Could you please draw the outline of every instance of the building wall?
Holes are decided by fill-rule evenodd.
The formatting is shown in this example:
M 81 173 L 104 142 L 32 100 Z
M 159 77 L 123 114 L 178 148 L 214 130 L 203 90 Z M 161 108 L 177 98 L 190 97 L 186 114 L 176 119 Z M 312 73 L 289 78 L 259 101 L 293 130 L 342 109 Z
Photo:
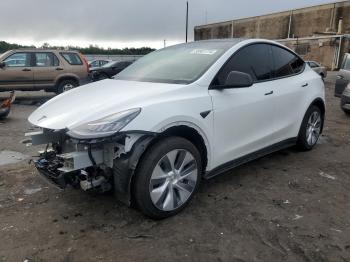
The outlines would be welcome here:
M 350 1 L 335 3 L 317 6 L 266 15 L 229 21 L 208 25 L 196 26 L 194 30 L 195 40 L 229 38 L 233 37 L 238 38 L 242 37 L 247 38 L 262 38 L 271 39 L 298 38 L 311 36 L 317 34 L 322 34 L 328 32 L 337 32 L 338 28 L 339 20 L 343 19 L 343 33 L 350 34 Z
M 338 54 L 340 39 L 338 38 L 324 38 L 322 39 L 306 39 L 302 40 L 298 39 L 284 40 L 280 40 L 279 42 L 285 45 L 297 53 L 306 60 L 312 60 L 317 61 L 328 68 L 330 70 L 336 68 L 338 63 L 338 59 L 342 60 L 340 57 L 338 58 Z

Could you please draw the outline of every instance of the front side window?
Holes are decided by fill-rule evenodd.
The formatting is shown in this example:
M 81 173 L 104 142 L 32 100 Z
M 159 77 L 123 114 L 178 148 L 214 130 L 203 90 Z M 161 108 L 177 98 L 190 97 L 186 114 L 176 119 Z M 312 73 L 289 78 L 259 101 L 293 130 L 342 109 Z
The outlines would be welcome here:
M 188 84 L 193 82 L 203 75 L 225 52 L 235 44 L 234 41 L 215 41 L 211 42 L 196 42 L 174 46 L 155 51 L 141 58 L 121 72 L 115 79 L 120 80 L 128 80 L 146 82 L 173 83 L 176 84 Z
M 271 55 L 271 50 L 269 45 L 265 44 L 253 44 L 245 47 L 232 56 L 219 72 L 211 85 L 224 85 L 226 80 L 228 76 L 231 71 L 237 71 L 246 73 L 250 75 L 255 82 L 264 81 L 271 79 L 272 62 Z
M 6 65 L 6 67 L 29 67 L 30 65 L 30 59 L 31 55 L 30 53 L 26 53 L 22 52 L 20 53 L 15 53 L 11 55 L 4 60 L 4 62 Z
M 101 59 L 100 64 L 101 67 L 109 62 L 110 61 L 102 60 Z
M 287 50 L 277 46 L 271 46 L 272 50 L 273 57 L 274 63 L 273 73 L 276 78 L 284 77 L 292 75 L 299 73 L 303 70 L 304 66 L 304 61 L 297 56 L 291 52 Z
M 77 53 L 64 52 L 62 53 L 61 54 L 66 61 L 71 65 L 83 65 L 83 63 L 80 57 Z
M 90 63 L 90 66 L 93 67 L 99 67 L 100 65 L 99 66 L 99 61 L 94 61 Z
M 58 58 L 52 53 L 44 53 L 40 52 L 42 53 L 35 53 L 35 66 L 40 67 L 49 67 L 58 66 L 59 64 Z

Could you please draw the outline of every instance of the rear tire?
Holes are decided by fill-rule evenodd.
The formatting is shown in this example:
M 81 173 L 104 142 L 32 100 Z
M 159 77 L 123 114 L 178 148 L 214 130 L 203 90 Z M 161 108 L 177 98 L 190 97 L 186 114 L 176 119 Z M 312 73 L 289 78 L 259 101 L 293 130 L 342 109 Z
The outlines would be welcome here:
M 169 137 L 158 141 L 146 151 L 137 168 L 133 188 L 133 193 L 136 206 L 147 216 L 154 219 L 163 219 L 175 215 L 185 208 L 188 204 L 197 190 L 200 183 L 202 170 L 201 157 L 196 147 L 189 141 L 180 137 Z
M 57 92 L 55 93 L 60 94 L 64 92 L 68 91 L 78 86 L 78 83 L 74 80 L 64 80 L 60 82 L 58 86 L 57 91 Z
M 303 151 L 308 151 L 312 149 L 316 145 L 320 135 L 324 120 L 319 107 L 313 105 L 311 106 L 310 106 L 305 115 L 301 125 L 297 142 L 297 146 Z

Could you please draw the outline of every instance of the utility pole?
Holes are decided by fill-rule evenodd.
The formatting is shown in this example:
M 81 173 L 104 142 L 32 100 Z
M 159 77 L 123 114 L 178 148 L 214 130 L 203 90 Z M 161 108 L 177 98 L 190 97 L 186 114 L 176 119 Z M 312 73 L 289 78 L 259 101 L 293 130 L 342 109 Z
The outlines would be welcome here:
M 166 39 L 164 39 L 164 49 L 166 46 Z
M 186 44 L 188 41 L 188 13 L 189 5 L 187 0 L 186 4 L 186 8 L 187 6 L 186 11 Z

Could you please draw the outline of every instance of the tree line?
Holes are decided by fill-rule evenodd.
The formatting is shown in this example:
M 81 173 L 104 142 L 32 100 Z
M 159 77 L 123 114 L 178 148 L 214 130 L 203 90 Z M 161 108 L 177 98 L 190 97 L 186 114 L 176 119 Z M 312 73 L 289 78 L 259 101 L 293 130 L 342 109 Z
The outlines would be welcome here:
M 145 55 L 155 50 L 155 49 L 149 47 L 133 48 L 125 48 L 121 49 L 115 48 L 106 48 L 100 47 L 96 45 L 90 45 L 89 47 L 67 46 L 52 46 L 47 43 L 45 43 L 39 48 L 44 49 L 49 49 L 70 50 L 74 50 L 79 52 L 83 54 L 87 54 L 108 55 Z M 33 45 L 32 46 L 28 46 L 16 44 L 9 43 L 4 41 L 0 41 L 0 53 L 3 53 L 9 50 L 23 48 L 38 48 Z

